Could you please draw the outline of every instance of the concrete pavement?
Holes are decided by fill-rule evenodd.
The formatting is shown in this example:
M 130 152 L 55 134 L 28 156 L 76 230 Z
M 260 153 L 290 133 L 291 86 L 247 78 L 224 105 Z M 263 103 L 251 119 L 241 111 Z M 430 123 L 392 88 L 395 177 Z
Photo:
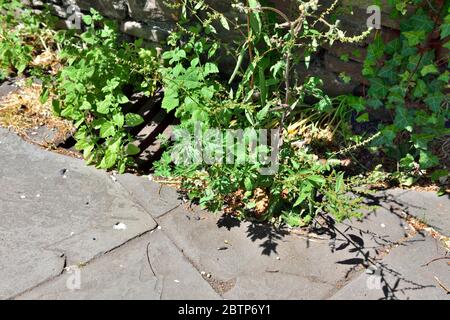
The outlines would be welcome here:
M 133 175 L 113 177 L 108 173 L 85 165 L 83 161 L 48 152 L 27 143 L 5 129 L 0 130 L 0 299 L 295 299 L 449 299 L 442 285 L 450 288 L 450 261 L 442 259 L 425 266 L 431 260 L 449 254 L 442 245 L 428 234 L 414 232 L 396 210 L 401 210 L 423 217 L 443 233 L 447 232 L 450 213 L 449 198 L 437 198 L 432 193 L 405 192 L 401 190 L 390 191 L 378 198 L 382 207 L 362 220 L 337 224 L 330 230 L 319 225 L 309 234 L 299 230 L 276 230 L 267 226 L 220 217 L 183 203 L 175 190 Z

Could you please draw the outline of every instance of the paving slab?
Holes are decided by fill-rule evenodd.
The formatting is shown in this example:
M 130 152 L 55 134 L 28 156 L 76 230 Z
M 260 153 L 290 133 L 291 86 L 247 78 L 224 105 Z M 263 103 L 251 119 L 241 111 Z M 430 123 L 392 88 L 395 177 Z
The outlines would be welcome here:
M 4 96 L 6 96 L 10 93 L 18 90 L 20 88 L 16 86 L 11 82 L 2 82 L 4 83 L 0 84 L 0 98 Z
M 391 189 L 380 194 L 379 199 L 393 208 L 403 210 L 409 214 L 423 220 L 426 223 L 445 235 L 450 237 L 450 200 L 449 195 L 439 196 L 438 197 L 437 192 L 433 192 L 397 189 Z
M 347 225 L 337 225 L 349 238 L 356 240 L 361 246 L 361 253 L 350 245 L 346 246 L 343 237 L 326 234 L 301 235 L 289 233 L 285 230 L 276 230 L 266 225 L 240 221 L 230 218 L 217 216 L 195 208 L 191 211 L 181 207 L 157 220 L 162 228 L 199 270 L 210 276 L 209 280 L 215 289 L 226 299 L 321 299 L 329 297 L 350 279 L 364 261 L 363 253 L 376 254 L 374 249 L 385 246 L 385 241 L 378 244 L 373 240 L 374 233 L 381 239 L 388 239 L 393 242 L 404 236 L 404 230 L 389 212 L 379 212 L 377 217 L 384 217 L 371 225 L 365 225 L 363 231 L 354 229 L 350 230 Z M 382 222 L 391 228 L 381 228 Z
M 384 259 L 381 262 L 377 269 L 373 268 L 374 274 L 365 273 L 361 275 L 330 298 L 336 300 L 348 299 L 359 300 L 400 299 L 449 300 L 450 297 L 439 284 L 435 278 L 436 276 L 443 285 L 450 288 L 450 265 L 448 265 L 448 260 L 440 260 L 433 262 L 426 266 L 431 260 L 444 256 L 446 251 L 436 240 L 428 236 L 419 234 L 396 248 Z
M 82 161 L 46 151 L 25 142 L 14 134 L 0 128 L 0 264 L 2 271 L 0 275 L 0 299 L 11 297 L 63 271 L 56 266 L 62 266 L 64 261 L 69 264 L 83 263 L 111 250 L 136 237 L 155 228 L 157 224 L 145 210 L 133 200 L 119 184 L 113 181 L 107 173 L 85 165 Z M 126 224 L 126 230 L 116 230 L 112 227 L 118 223 Z M 19 260 L 21 265 L 17 266 Z
M 117 177 L 118 181 L 132 196 L 135 200 L 151 214 L 155 219 L 167 213 L 180 206 L 182 202 L 179 195 L 175 189 L 149 180 L 147 176 L 137 176 L 130 174 L 125 174 Z
M 74 281 L 75 271 L 65 273 L 59 277 L 17 297 L 17 299 L 39 299 L 43 300 L 54 299 L 61 300 L 72 299 L 76 300 L 113 299 L 159 300 L 157 299 L 209 300 L 220 299 L 220 297 L 202 277 L 198 271 L 192 266 L 168 238 L 161 231 L 157 230 L 132 241 L 78 270 L 78 282 Z M 78 283 L 77 287 L 69 285 L 73 283 Z

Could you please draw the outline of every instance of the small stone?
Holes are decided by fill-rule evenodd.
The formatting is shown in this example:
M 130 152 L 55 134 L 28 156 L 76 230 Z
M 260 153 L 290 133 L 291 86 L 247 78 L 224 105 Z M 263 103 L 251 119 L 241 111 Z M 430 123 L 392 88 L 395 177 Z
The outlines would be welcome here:
M 206 275 L 206 272 L 205 271 L 201 271 L 201 275 L 204 276 Z
M 178 280 L 174 280 L 175 283 L 180 283 L 180 281 Z
M 162 227 L 160 226 L 157 227 L 158 230 L 162 230 Z
M 207 278 L 211 278 L 212 276 L 212 275 L 208 273 L 206 276 Z
M 38 194 L 37 193 L 36 198 L 40 198 L 41 196 L 42 195 Z
M 275 258 L 278 260 L 281 260 L 281 258 L 279 257 Z
M 386 228 L 386 226 L 383 222 L 381 225 L 381 228 Z
M 113 175 L 110 176 L 112 181 L 115 182 L 117 182 L 117 178 Z
M 21 195 L 20 197 L 21 199 L 25 199 L 27 197 L 25 195 Z
M 116 223 L 113 227 L 114 230 L 126 230 L 127 228 L 126 224 L 122 223 Z
M 152 175 L 148 175 L 148 177 L 147 177 L 149 181 L 153 181 L 153 176 Z
M 225 245 L 226 244 L 229 244 L 229 241 L 228 240 L 224 240 Z

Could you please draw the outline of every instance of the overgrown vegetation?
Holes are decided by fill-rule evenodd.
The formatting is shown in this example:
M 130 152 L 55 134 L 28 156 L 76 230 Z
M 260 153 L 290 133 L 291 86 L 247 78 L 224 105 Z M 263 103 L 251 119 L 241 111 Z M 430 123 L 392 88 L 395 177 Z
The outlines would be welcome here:
M 450 31 L 449 3 L 434 7 L 427 1 L 391 1 L 399 11 L 398 14 L 406 14 L 406 4 L 421 5 L 414 13 L 401 21 L 400 37 L 385 44 L 380 35 L 376 36 L 374 42 L 369 46 L 363 72 L 370 82 L 367 104 L 371 112 L 385 112 L 389 118 L 378 126 L 382 136 L 374 141 L 373 146 L 382 147 L 388 156 L 396 160 L 398 164 L 398 170 L 395 176 L 404 185 L 411 186 L 421 177 L 428 175 L 435 181 L 448 177 L 449 170 L 440 163 L 438 155 L 433 148 L 437 143 L 441 146 L 447 140 L 450 133 L 449 126 L 449 103 L 448 92 L 449 74 L 448 70 L 449 62 L 445 49 L 450 49 L 448 38 Z M 441 153 L 441 159 L 449 158 L 446 150 Z
M 81 151 L 88 162 L 104 169 L 116 169 L 122 173 L 133 164 L 133 155 L 137 154 L 129 128 L 143 124 L 140 115 L 125 112 L 124 108 L 136 92 L 151 96 L 160 85 L 164 88 L 163 109 L 174 112 L 180 123 L 175 129 L 175 136 L 182 137 L 197 136 L 201 139 L 167 143 L 167 150 L 154 168 L 156 175 L 178 182 L 189 197 L 212 211 L 222 211 L 239 217 L 283 223 L 293 226 L 307 225 L 320 213 L 328 213 L 338 220 L 361 216 L 362 200 L 357 194 L 369 192 L 369 186 L 388 178 L 397 180 L 404 185 L 411 185 L 421 177 L 430 177 L 438 183 L 449 177 L 445 161 L 449 154 L 439 154 L 434 147 L 448 137 L 448 55 L 443 54 L 443 47 L 448 49 L 449 23 L 448 5 L 432 7 L 429 1 L 405 0 L 389 0 L 402 20 L 400 37 L 385 44 L 378 33 L 368 49 L 363 72 L 370 84 L 366 96 L 360 97 L 350 95 L 331 98 L 323 91 L 321 78 L 299 76 L 299 64 L 308 67 L 320 46 L 337 42 L 358 43 L 370 35 L 371 31 L 349 37 L 337 22 L 329 18 L 339 1 L 324 11 L 317 1 L 297 1 L 295 11 L 289 16 L 264 1 L 251 0 L 235 1 L 233 5 L 239 14 L 237 18 L 227 17 L 201 0 L 177 0 L 169 5 L 180 12 L 178 27 L 169 37 L 165 51 L 160 58 L 154 50 L 143 48 L 141 40 L 130 43 L 121 40 L 115 24 L 104 19 L 94 10 L 83 18 L 83 30 L 67 30 L 53 31 L 47 27 L 48 14 L 37 15 L 22 8 L 20 2 L 0 0 L 1 17 L 0 48 L 2 78 L 24 74 L 37 76 L 44 80 L 43 102 L 50 98 L 56 114 L 72 121 L 77 130 L 74 136 L 77 141 L 76 148 Z M 255 147 L 256 155 L 277 153 L 277 165 L 274 171 L 267 173 L 267 157 L 253 158 L 242 144 L 250 143 L 260 130 L 275 138 L 270 145 Z M 373 121 L 376 113 L 387 114 L 386 120 L 376 122 L 379 131 L 356 135 L 353 131 L 354 122 Z M 356 160 L 355 151 L 369 154 L 375 150 L 370 168 Z M 379 151 L 398 165 L 382 171 Z M 237 140 L 226 135 L 227 130 L 243 130 Z M 224 156 L 227 150 L 234 150 L 236 157 L 230 161 Z M 55 62 L 42 65 L 34 63 L 46 57 Z M 347 168 L 350 164 L 364 169 L 364 173 Z M 232 71 L 224 61 L 231 60 L 234 64 Z M 411 14 L 408 5 L 414 5 L 416 10 Z M 219 35 L 228 32 L 227 42 Z M 219 161 L 204 161 L 209 156 Z M 349 77 L 341 73 L 344 82 Z
M 158 82 L 156 53 L 151 50 L 142 48 L 142 41 L 136 41 L 132 43 L 121 42 L 118 38 L 117 26 L 113 23 L 105 20 L 95 11 L 91 9 L 91 15 L 86 15 L 82 18 L 86 27 L 84 33 L 62 32 L 58 33 L 56 39 L 61 45 L 62 49 L 59 55 L 64 66 L 57 75 L 48 81 L 48 90 L 55 94 L 53 101 L 53 106 L 55 113 L 73 121 L 77 130 L 74 136 L 77 142 L 75 149 L 83 151 L 84 157 L 88 163 L 95 164 L 100 168 L 107 169 L 117 168 L 122 174 L 133 162 L 132 156 L 140 151 L 133 143 L 133 138 L 127 129 L 140 125 L 144 120 L 140 115 L 132 113 L 124 113 L 123 106 L 129 102 L 129 98 L 133 93 L 140 92 L 148 96 L 153 94 Z

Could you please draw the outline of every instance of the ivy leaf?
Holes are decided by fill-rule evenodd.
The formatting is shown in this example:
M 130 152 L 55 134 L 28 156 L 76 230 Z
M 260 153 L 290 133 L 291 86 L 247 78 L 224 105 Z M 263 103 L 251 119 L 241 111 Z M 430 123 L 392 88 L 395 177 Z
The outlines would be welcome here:
M 412 126 L 413 122 L 413 119 L 406 108 L 402 107 L 397 107 L 396 112 L 396 116 L 394 122 L 397 128 L 404 130 L 402 129 L 404 129 L 410 132 L 412 132 L 413 128 Z
M 415 31 L 403 32 L 402 34 L 408 41 L 409 46 L 413 46 L 412 47 L 416 46 L 425 40 L 426 36 L 425 31 L 421 30 L 422 31 Z
M 373 78 L 369 80 L 371 85 L 370 89 L 368 91 L 369 95 L 373 98 L 381 99 L 385 98 L 389 91 L 388 87 L 386 85 L 381 78 Z
M 428 169 L 433 167 L 439 164 L 439 158 L 430 152 L 429 151 L 421 150 L 420 155 L 419 163 L 421 168 L 424 169 Z
M 450 35 L 450 15 L 447 15 L 445 18 L 444 22 L 441 26 L 440 28 L 441 34 L 441 39 L 443 39 Z
M 438 91 L 428 95 L 426 99 L 424 101 L 429 108 L 434 112 L 439 112 L 440 110 L 440 108 L 445 97 L 443 93 Z
M 141 125 L 143 122 L 144 124 L 144 119 L 140 115 L 133 113 L 127 113 L 125 117 L 125 122 L 127 126 L 131 127 L 135 127 Z
M 425 82 L 421 79 L 420 78 L 417 82 L 415 89 L 414 87 L 413 95 L 415 98 L 419 98 L 424 96 L 427 92 L 427 86 Z
M 435 74 L 439 73 L 438 69 L 437 68 L 434 64 L 430 64 L 425 66 L 424 66 L 421 71 L 421 75 L 424 77 L 429 74 Z

